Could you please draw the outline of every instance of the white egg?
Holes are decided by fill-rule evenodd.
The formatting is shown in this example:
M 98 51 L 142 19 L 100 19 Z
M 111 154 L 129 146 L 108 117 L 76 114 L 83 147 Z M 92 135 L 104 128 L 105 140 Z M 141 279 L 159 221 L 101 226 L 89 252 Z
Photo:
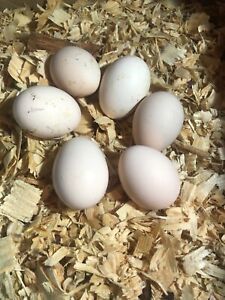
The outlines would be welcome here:
M 167 208 L 177 199 L 180 189 L 180 183 L 177 171 L 169 159 L 160 152 L 147 146 L 140 145 L 136 145 L 127 149 L 121 156 L 119 162 L 119 177 L 123 188 L 130 198 L 138 205 L 143 208 L 155 210 Z
M 53 80 L 56 86 L 64 90 L 70 94 L 76 97 L 84 97 L 94 93 L 97 89 L 99 85 L 101 73 L 100 68 L 97 62 L 93 56 L 87 51 L 78 47 L 72 46 L 68 46 L 61 49 L 51 58 L 50 63 L 50 73 Z
M 158 150 L 162 150 L 171 144 L 177 137 L 181 131 L 184 119 L 184 113 L 183 108 L 178 98 L 172 94 L 168 92 L 160 91 L 161 92 L 156 92 L 147 97 L 140 103 L 135 112 L 133 120 L 133 137 L 136 144 L 140 144 L 148 146 L 154 148 Z
M 104 155 L 96 143 L 86 137 L 81 136 L 74 138 L 62 146 L 55 159 L 52 174 L 54 188 L 60 199 L 68 206 L 75 209 L 83 209 L 94 206 L 96 204 L 101 200 L 105 193 L 107 188 L 109 175 L 108 168 Z
M 150 71 L 147 64 L 140 58 L 136 56 L 126 56 L 119 59 L 107 68 L 104 74 L 100 85 L 99 98 L 101 108 L 104 113 L 109 117 L 113 119 L 121 118 L 127 115 L 135 106 L 140 100 L 146 96 L 149 90 L 150 84 Z
M 13 105 L 13 114 L 16 121 L 22 129 L 27 131 L 34 136 L 47 139 L 60 137 L 70 132 L 76 128 L 80 121 L 81 117 L 81 111 L 76 101 L 67 93 L 57 88 L 49 86 L 33 86 L 20 93 L 15 99 Z

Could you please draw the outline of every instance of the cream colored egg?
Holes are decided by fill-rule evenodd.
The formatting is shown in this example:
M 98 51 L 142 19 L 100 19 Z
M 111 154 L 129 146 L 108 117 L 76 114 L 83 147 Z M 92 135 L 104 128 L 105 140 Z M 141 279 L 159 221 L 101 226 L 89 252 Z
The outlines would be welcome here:
M 147 64 L 140 58 L 136 56 L 127 56 L 120 58 L 107 68 L 104 74 L 100 85 L 99 98 L 101 108 L 104 113 L 109 117 L 113 119 L 118 119 L 123 117 L 127 115 L 135 106 L 140 100 L 146 96 L 149 90 L 150 84 L 150 71 Z
M 140 145 L 136 145 L 127 149 L 121 156 L 119 162 L 119 177 L 123 188 L 130 198 L 138 205 L 146 209 L 157 210 L 167 208 L 176 201 L 180 190 L 180 182 L 177 171 L 169 159 L 160 152 L 147 146 Z
M 75 209 L 83 209 L 94 206 L 96 204 L 103 198 L 107 188 L 109 175 L 108 168 L 104 155 L 96 143 L 89 138 L 81 136 L 74 138 L 62 146 L 55 159 L 52 173 L 53 185 L 57 194 L 62 201 L 68 206 Z
M 161 92 L 156 92 L 147 97 L 140 103 L 135 112 L 133 120 L 133 135 L 135 143 L 144 145 L 160 150 L 162 150 L 171 144 L 177 137 L 181 131 L 184 119 L 184 113 L 183 108 L 178 98 L 172 94 L 168 92 L 160 91 Z
M 47 139 L 60 137 L 74 130 L 79 124 L 81 117 L 81 111 L 76 101 L 67 93 L 55 87 L 49 86 L 33 86 L 20 93 L 15 99 L 13 105 L 13 114 L 16 121 L 22 129 L 27 131 L 34 136 Z
M 72 46 L 68 46 L 61 49 L 51 58 L 50 63 L 50 73 L 53 80 L 56 86 L 64 90 L 70 94 L 75 97 L 84 97 L 93 94 L 97 89 L 99 85 L 100 79 L 101 74 L 99 66 L 97 62 L 93 56 L 87 51 L 78 47 Z

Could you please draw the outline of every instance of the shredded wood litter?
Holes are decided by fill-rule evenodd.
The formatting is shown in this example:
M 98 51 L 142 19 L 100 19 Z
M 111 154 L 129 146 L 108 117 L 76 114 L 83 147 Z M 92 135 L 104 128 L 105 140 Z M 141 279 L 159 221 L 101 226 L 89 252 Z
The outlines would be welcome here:
M 199 299 L 221 300 L 225 298 L 225 177 L 224 172 L 225 150 L 224 134 L 225 130 L 224 97 L 225 71 L 225 5 L 223 1 L 187 1 L 165 0 L 155 1 L 151 0 L 67 1 L 54 0 L 42 1 L 32 1 L 32 7 L 15 8 L 19 1 L 9 1 L 8 7 L 0 11 L 0 174 L 0 299 L 79 299 L 83 300 L 102 299 L 129 300 L 146 299 L 180 299 L 184 300 Z M 117 164 L 121 151 L 133 144 L 131 134 L 132 114 L 123 120 L 114 121 L 103 115 L 99 107 L 97 95 L 84 99 L 77 99 L 82 109 L 82 120 L 77 131 L 67 135 L 63 139 L 46 141 L 34 139 L 19 129 L 12 117 L 11 107 L 13 99 L 20 91 L 32 85 L 50 85 L 51 81 L 45 67 L 49 56 L 61 47 L 70 43 L 84 47 L 93 53 L 103 68 L 121 56 L 133 53 L 143 58 L 149 65 L 152 75 L 151 91 L 170 90 L 180 98 L 185 110 L 185 121 L 182 131 L 176 141 L 164 151 L 178 169 L 182 183 L 180 196 L 172 207 L 158 212 L 141 210 L 129 200 L 120 185 L 117 173 Z M 51 179 L 51 169 L 57 149 L 66 141 L 80 133 L 95 138 L 106 155 L 110 171 L 110 182 L 107 194 L 97 206 L 83 211 L 74 211 L 63 206 L 53 191 Z

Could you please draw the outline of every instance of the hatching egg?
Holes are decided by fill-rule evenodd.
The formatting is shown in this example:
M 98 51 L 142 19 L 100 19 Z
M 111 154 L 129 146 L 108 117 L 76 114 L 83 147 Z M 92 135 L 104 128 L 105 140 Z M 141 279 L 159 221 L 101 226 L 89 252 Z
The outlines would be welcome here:
M 127 115 L 135 106 L 140 100 L 146 96 L 149 90 L 150 86 L 150 71 L 147 64 L 140 58 L 136 56 L 127 56 L 120 58 L 107 68 L 104 74 L 100 85 L 99 98 L 101 108 L 104 113 L 109 117 L 113 119 L 118 119 L 123 117 Z
M 180 189 L 180 183 L 177 171 L 169 159 L 160 152 L 147 146 L 140 145 L 136 145 L 127 149 L 121 156 L 119 162 L 119 177 L 123 188 L 130 198 L 138 205 L 143 208 L 155 210 L 167 208 L 177 199 Z
M 64 90 L 70 94 L 75 97 L 84 97 L 94 93 L 97 89 L 99 85 L 101 73 L 100 68 L 97 62 L 93 56 L 87 51 L 78 47 L 72 46 L 68 46 L 61 49 L 51 58 L 50 63 L 50 71 L 51 77 L 54 82 L 56 86 Z
M 160 150 L 162 150 L 172 143 L 177 137 L 181 131 L 184 119 L 184 113 L 183 108 L 178 98 L 174 95 L 168 92 L 160 91 L 161 92 L 156 92 L 147 97 L 140 103 L 135 112 L 133 120 L 133 137 L 136 144 L 140 144 L 144 145 Z
M 81 111 L 76 101 L 67 93 L 55 87 L 49 86 L 33 86 L 20 93 L 15 99 L 13 105 L 13 114 L 16 121 L 22 129 L 27 131 L 34 136 L 47 139 L 60 137 L 75 129 L 79 123 L 81 118 Z
M 104 155 L 96 143 L 89 138 L 82 136 L 72 139 L 62 146 L 62 147 L 58 153 L 54 162 L 52 175 L 53 179 L 53 185 L 56 192 L 60 199 L 68 206 L 74 209 L 83 209 L 94 206 L 96 204 L 101 200 L 105 193 L 107 188 L 109 175 L 108 168 Z

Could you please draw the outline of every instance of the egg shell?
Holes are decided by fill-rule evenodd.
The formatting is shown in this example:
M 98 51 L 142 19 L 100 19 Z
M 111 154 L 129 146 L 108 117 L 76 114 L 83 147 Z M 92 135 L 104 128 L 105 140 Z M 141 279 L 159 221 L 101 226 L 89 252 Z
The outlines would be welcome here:
M 135 106 L 142 98 L 146 96 L 149 90 L 150 86 L 150 71 L 147 64 L 140 58 L 136 56 L 127 56 L 120 58 L 107 68 L 104 74 L 100 85 L 99 98 L 101 108 L 104 113 L 109 117 L 113 119 L 118 119 L 123 117 L 127 115 Z
M 154 148 L 158 150 L 163 150 L 173 142 L 177 137 L 181 131 L 184 119 L 184 113 L 182 105 L 177 97 L 172 94 L 168 92 L 160 91 L 161 92 L 156 92 L 147 97 L 140 103 L 135 112 L 133 120 L 133 136 L 135 143 L 148 146 Z
M 13 114 L 16 121 L 22 129 L 26 130 L 34 136 L 47 139 L 60 137 L 75 129 L 79 123 L 81 118 L 81 111 L 76 101 L 67 93 L 55 87 L 49 86 L 33 86 L 20 93 L 15 99 L 13 105 Z
M 68 46 L 61 49 L 51 58 L 50 63 L 50 71 L 51 77 L 54 82 L 56 86 L 64 90 L 75 97 L 84 97 L 94 93 L 97 89 L 99 85 L 101 73 L 100 68 L 97 62 L 93 56 L 87 51 L 78 47 L 72 46 Z
M 96 204 L 101 200 L 105 193 L 107 188 L 109 176 L 108 167 L 103 153 L 95 142 L 88 138 L 82 136 L 71 139 L 68 143 L 64 144 L 58 153 L 54 162 L 52 175 L 53 181 L 53 185 L 58 196 L 66 205 L 74 209 L 83 209 L 94 206 Z
M 154 149 L 141 145 L 136 145 L 127 149 L 120 157 L 118 170 L 119 172 L 119 177 L 123 188 L 128 195 L 137 205 L 146 209 L 157 210 L 167 208 L 177 199 L 180 189 L 180 182 L 177 171 L 169 159 L 160 152 Z

